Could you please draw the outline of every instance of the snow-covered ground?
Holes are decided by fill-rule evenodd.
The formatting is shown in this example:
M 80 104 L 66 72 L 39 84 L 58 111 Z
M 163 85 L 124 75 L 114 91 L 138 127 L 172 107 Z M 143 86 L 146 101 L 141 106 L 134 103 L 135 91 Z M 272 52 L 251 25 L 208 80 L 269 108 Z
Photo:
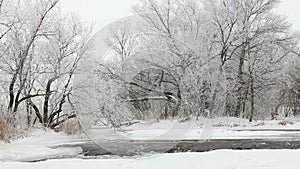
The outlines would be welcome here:
M 300 121 L 296 119 L 285 119 L 289 123 L 286 125 L 279 125 L 284 120 L 274 121 L 258 121 L 251 123 L 244 120 L 233 118 L 224 118 L 220 119 L 202 120 L 197 121 L 193 120 L 183 123 L 176 120 L 163 120 L 158 123 L 156 122 L 141 122 L 137 124 L 125 127 L 124 127 L 119 131 L 115 131 L 111 129 L 100 127 L 95 127 L 89 131 L 85 131 L 79 135 L 72 136 L 68 136 L 63 133 L 56 133 L 52 131 L 47 131 L 40 129 L 32 129 L 29 133 L 27 137 L 22 138 L 13 141 L 9 144 L 0 142 L 0 161 L 37 161 L 41 159 L 47 159 L 71 157 L 75 157 L 83 151 L 79 148 L 52 148 L 60 145 L 75 144 L 92 141 L 103 140 L 118 140 L 116 139 L 126 140 L 130 139 L 137 140 L 181 140 L 198 139 L 196 140 L 217 139 L 262 139 L 287 139 L 300 140 Z M 159 158 L 169 158 L 173 156 L 165 155 Z M 95 163 L 107 163 L 107 161 L 98 161 Z M 202 155 L 196 154 L 192 154 L 195 158 Z M 49 162 L 54 165 L 59 162 L 54 161 Z M 86 163 L 79 160 L 74 160 L 75 162 L 82 163 Z M 219 151 L 215 154 L 225 154 Z M 1 166 L 7 163 L 1 163 L 0 168 L 1 169 Z M 209 155 L 209 153 L 204 155 L 205 157 Z M 300 155 L 300 149 L 297 153 Z M 67 164 L 70 161 L 66 160 Z M 290 152 L 295 152 L 295 151 L 287 151 Z M 10 163 L 12 166 L 14 163 Z
M 202 153 L 187 153 L 167 154 L 155 155 L 146 157 L 142 157 L 134 159 L 92 159 L 88 160 L 78 159 L 73 159 L 51 160 L 34 163 L 12 162 L 0 162 L 0 169 L 22 169 L 26 168 L 35 169 L 82 169 L 86 168 L 93 169 L 162 169 L 299 169 L 300 163 L 299 156 L 300 158 L 300 150 L 250 150 L 244 151 L 222 150 Z
M 68 143 L 79 142 L 85 140 L 86 140 L 86 136 L 82 134 L 78 135 L 70 136 L 67 135 L 62 132 L 54 132 L 53 130 L 37 128 L 34 128 L 27 132 L 28 134 L 22 138 L 20 138 L 11 142 L 12 145 L 35 145 L 52 146 L 59 145 L 63 143 Z M 0 142 L 0 146 L 4 144 Z
M 127 127 L 123 127 L 121 132 L 116 132 L 112 130 L 108 130 L 104 131 L 103 129 L 95 128 L 90 131 L 89 134 L 93 139 L 99 139 L 103 138 L 108 139 L 122 139 L 145 140 L 178 140 L 211 139 L 258 139 L 262 138 L 269 139 L 287 139 L 291 138 L 295 139 L 300 138 L 300 120 L 296 119 L 290 119 L 271 121 L 272 120 L 262 121 L 257 121 L 250 123 L 246 120 L 235 118 L 219 118 L 217 119 L 203 119 L 198 121 L 194 120 L 188 121 L 183 123 L 176 120 L 161 120 L 159 123 L 155 122 L 141 122 Z M 287 125 L 281 125 L 284 121 Z
M 33 129 L 27 137 L 13 141 L 12 144 L 41 145 L 53 146 L 62 144 L 72 144 L 82 142 L 89 140 L 97 140 L 101 139 L 106 140 L 114 140 L 119 139 L 126 140 L 130 139 L 135 140 L 168 140 L 211 139 L 248 139 L 263 138 L 268 139 L 278 138 L 276 139 L 287 138 L 300 139 L 300 120 L 294 119 L 289 119 L 273 121 L 257 121 L 250 123 L 248 121 L 235 118 L 221 118 L 217 119 L 203 119 L 198 121 L 193 120 L 182 123 L 177 120 L 161 120 L 159 123 L 155 122 L 148 122 L 142 121 L 139 123 L 126 127 L 122 127 L 119 131 L 103 127 L 95 127 L 89 130 L 85 129 L 81 135 L 71 136 L 67 136 L 63 133 L 58 133 L 51 131 L 46 131 L 39 129 Z M 280 125 L 280 123 L 284 121 L 289 122 L 285 125 Z
M 170 139 L 174 140 L 183 139 L 189 140 L 190 139 L 233 139 L 274 138 L 291 138 L 289 137 L 300 138 L 300 119 L 289 119 L 273 121 L 257 121 L 250 123 L 248 121 L 235 118 L 220 118 L 218 119 L 203 119 L 198 121 L 194 120 L 183 122 L 178 122 L 178 120 L 162 120 L 159 122 L 148 122 L 142 121 L 139 123 L 116 130 L 104 127 L 95 127 L 89 130 L 88 129 L 84 130 L 80 135 L 68 136 L 63 133 L 57 133 L 51 130 L 33 129 L 29 131 L 27 136 L 14 141 L 10 144 L 19 145 L 19 144 L 26 145 L 38 145 L 53 146 L 62 144 L 71 144 L 95 139 L 96 140 L 102 139 L 105 140 L 128 139 L 139 139 L 150 140 Z M 280 123 L 284 121 L 289 122 L 285 125 L 280 125 Z M 4 144 L 0 142 L 0 146 Z
M 0 161 L 6 162 L 7 161 L 12 161 L 29 162 L 42 160 L 49 159 L 53 159 L 66 158 L 75 157 L 81 153 L 82 153 L 82 149 L 79 147 L 60 147 L 55 149 L 44 146 L 38 145 L 16 145 L 12 144 L 10 145 L 0 146 Z M 1 164 L 0 167 L 1 169 Z

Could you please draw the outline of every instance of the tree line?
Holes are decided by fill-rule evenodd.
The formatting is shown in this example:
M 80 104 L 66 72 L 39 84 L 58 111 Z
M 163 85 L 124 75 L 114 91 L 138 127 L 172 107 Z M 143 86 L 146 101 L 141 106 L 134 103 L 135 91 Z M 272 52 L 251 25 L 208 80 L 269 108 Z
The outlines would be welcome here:
M 276 0 L 207 0 L 203 1 L 179 0 L 141 0 L 131 9 L 136 16 L 111 25 L 109 38 L 105 41 L 111 50 L 109 58 L 101 58 L 94 56 L 98 65 L 96 70 L 88 70 L 96 74 L 97 82 L 93 91 L 97 100 L 97 110 L 91 113 L 104 124 L 116 127 L 127 121 L 135 119 L 161 119 L 185 117 L 211 117 L 230 116 L 250 119 L 266 118 L 279 112 L 284 112 L 286 116 L 300 114 L 300 80 L 299 34 L 291 29 L 291 25 L 284 16 L 278 14 L 275 9 L 280 3 Z M 79 106 L 85 98 L 81 98 L 85 86 L 74 82 L 74 78 L 81 70 L 82 61 L 91 56 L 95 47 L 90 41 L 92 31 L 91 26 L 82 23 L 76 16 L 62 12 L 59 0 L 0 0 L 0 91 L 1 118 L 11 122 L 15 126 L 40 124 L 45 127 L 55 129 L 68 120 L 77 117 L 78 113 L 87 112 L 88 107 Z
M 131 9 L 136 16 L 135 22 L 129 19 L 112 25 L 110 31 L 111 35 L 107 40 L 107 44 L 111 47 L 114 59 L 109 62 L 103 60 L 100 64 L 100 76 L 102 87 L 109 84 L 109 88 L 119 88 L 108 95 L 119 103 L 114 105 L 114 113 L 126 114 L 128 118 L 148 119 L 193 116 L 197 117 L 202 116 L 216 117 L 223 116 L 229 116 L 249 119 L 250 123 L 254 119 L 264 119 L 283 111 L 287 115 L 299 115 L 300 111 L 299 80 L 299 33 L 292 30 L 291 26 L 285 17 L 277 13 L 275 9 L 281 3 L 277 0 L 220 0 L 214 1 L 164 0 L 160 1 L 152 0 L 141 0 Z M 100 105 L 104 117 L 109 109 L 108 103 Z M 117 107 L 122 107 L 120 112 Z

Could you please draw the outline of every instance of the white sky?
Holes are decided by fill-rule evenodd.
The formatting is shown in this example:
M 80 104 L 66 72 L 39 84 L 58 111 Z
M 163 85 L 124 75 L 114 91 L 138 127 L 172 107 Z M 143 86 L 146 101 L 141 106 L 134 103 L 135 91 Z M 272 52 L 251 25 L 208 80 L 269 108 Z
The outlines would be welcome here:
M 99 30 L 103 27 L 119 19 L 131 15 L 130 7 L 138 1 L 136 0 L 62 0 L 62 2 L 64 9 L 70 12 L 77 13 L 82 19 L 84 21 L 95 24 L 95 31 Z M 300 30 L 300 0 L 283 0 L 278 9 L 280 13 L 287 16 L 289 21 L 293 24 L 295 29 Z
M 96 31 L 117 20 L 130 15 L 131 6 L 135 4 L 138 0 L 62 0 L 62 2 L 63 8 L 70 12 L 73 12 L 79 15 L 83 21 L 85 21 L 89 23 L 94 23 L 95 25 L 95 29 Z

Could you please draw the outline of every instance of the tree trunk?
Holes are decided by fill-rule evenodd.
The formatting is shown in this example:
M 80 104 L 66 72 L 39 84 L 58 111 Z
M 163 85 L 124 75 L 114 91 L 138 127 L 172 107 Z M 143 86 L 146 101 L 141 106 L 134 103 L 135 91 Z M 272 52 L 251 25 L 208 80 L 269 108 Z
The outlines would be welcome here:
M 241 55 L 239 55 L 239 65 L 238 69 L 237 84 L 238 85 L 237 92 L 237 99 L 236 108 L 234 116 L 237 117 L 239 117 L 241 113 L 242 107 L 244 87 L 243 74 L 243 70 L 245 58 L 246 49 L 246 45 L 243 45 L 243 47 Z
M 178 86 L 177 100 L 178 99 L 176 102 L 176 104 L 174 108 L 172 116 L 174 116 L 172 117 L 178 116 L 179 112 L 182 102 L 182 99 L 181 90 Z
M 8 111 L 11 112 L 13 107 L 15 98 L 13 97 L 15 97 L 14 94 L 14 86 L 16 82 L 17 78 L 17 74 L 16 72 L 13 76 L 13 77 L 10 83 L 9 90 L 9 100 Z
M 49 119 L 48 117 L 49 107 L 48 109 L 49 105 L 49 101 L 51 93 L 51 84 L 57 79 L 59 78 L 57 77 L 53 77 L 55 78 L 50 78 L 52 79 L 48 80 L 46 88 L 46 93 L 44 101 L 43 114 L 44 114 L 43 117 L 44 126 L 47 127 Z
M 249 90 L 249 86 L 247 86 L 245 90 L 246 90 L 244 96 L 242 104 L 242 115 L 244 119 L 245 117 L 246 103 L 247 98 L 248 100 Z
M 220 66 L 218 74 L 218 77 L 217 81 L 216 86 L 213 92 L 209 106 L 209 110 L 210 114 L 214 114 L 216 102 L 218 92 L 220 91 L 222 87 L 221 84 L 221 79 L 223 72 L 223 68 L 224 67 Z
M 31 127 L 32 121 L 32 109 L 30 105 L 30 100 L 27 100 L 26 103 L 27 118 L 27 123 L 28 127 Z
M 43 124 L 43 119 L 42 115 L 41 115 L 39 110 L 37 106 L 31 101 L 29 99 L 29 102 L 30 106 L 34 109 L 36 116 L 41 124 Z M 35 125 L 35 122 L 34 123 Z
M 250 71 L 250 96 L 251 108 L 250 113 L 249 122 L 252 122 L 253 121 L 254 111 L 254 107 L 255 109 L 254 104 L 254 82 L 253 73 L 254 72 Z

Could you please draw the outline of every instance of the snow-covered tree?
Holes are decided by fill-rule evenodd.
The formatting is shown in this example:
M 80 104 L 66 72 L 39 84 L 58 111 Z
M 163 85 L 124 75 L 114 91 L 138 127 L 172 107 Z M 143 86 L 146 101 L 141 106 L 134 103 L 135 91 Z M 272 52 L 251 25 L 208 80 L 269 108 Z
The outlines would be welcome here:
M 2 34 L 0 51 L 1 73 L 4 77 L 4 92 L 7 96 L 7 101 L 3 104 L 7 104 L 6 116 L 12 116 L 11 121 L 15 124 L 17 115 L 21 117 L 25 116 L 25 112 L 27 112 L 27 121 L 28 125 L 32 125 L 32 117 L 36 117 L 45 127 L 53 128 L 75 115 L 74 114 L 62 113 L 64 103 L 68 101 L 71 105 L 70 97 L 72 89 L 72 79 L 77 69 L 78 63 L 87 50 L 86 45 L 89 39 L 91 31 L 76 18 L 62 14 L 59 7 L 59 0 L 54 0 L 6 1 L 1 1 L 1 12 L 0 17 L 6 16 L 1 27 Z

